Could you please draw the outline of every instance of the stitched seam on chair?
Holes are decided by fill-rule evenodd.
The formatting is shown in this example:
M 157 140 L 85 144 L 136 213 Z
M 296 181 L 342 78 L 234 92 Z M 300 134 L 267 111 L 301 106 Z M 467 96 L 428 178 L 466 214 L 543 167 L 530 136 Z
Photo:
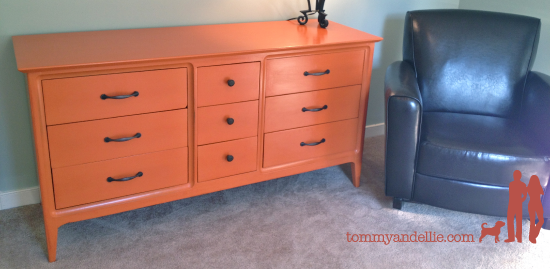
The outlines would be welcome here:
M 424 176 L 430 177 L 439 180 L 447 180 L 452 181 L 465 183 L 478 185 L 495 187 L 504 188 L 508 188 L 508 187 L 490 184 L 483 184 L 475 182 L 469 181 L 462 179 L 458 179 L 450 178 L 438 175 L 429 175 L 417 172 L 417 174 Z
M 421 102 L 417 99 L 419 98 L 412 97 L 410 96 L 395 94 L 397 95 L 393 95 L 388 98 L 388 102 L 389 104 L 389 100 L 394 97 L 407 98 L 415 101 L 420 105 Z
M 423 114 L 423 108 L 421 104 L 419 103 L 420 108 L 419 115 L 419 122 L 418 126 L 417 135 L 416 149 L 415 156 L 414 169 L 415 173 L 413 175 L 413 182 L 412 189 L 411 200 L 414 199 L 415 188 L 416 182 L 416 174 L 418 163 L 418 158 L 420 147 L 421 130 Z
M 412 17 L 412 13 L 409 13 L 410 21 L 410 29 L 412 52 L 413 64 L 415 73 L 415 77 L 418 78 L 418 75 L 416 63 L 415 52 L 414 35 Z M 419 90 L 420 92 L 420 87 Z M 418 82 L 417 83 L 418 85 Z
M 470 179 L 459 177 L 454 177 L 452 178 L 447 175 L 445 175 L 437 173 L 433 173 L 430 175 L 425 174 L 418 172 L 416 173 L 418 174 L 426 176 L 435 177 L 447 180 L 452 180 L 461 182 L 477 184 L 482 185 L 494 186 L 499 187 L 505 187 L 503 186 L 496 185 L 490 184 L 483 184 L 476 182 L 478 181 L 473 181 Z
M 429 110 L 431 111 L 426 111 L 426 113 L 445 113 L 454 114 L 469 115 L 473 115 L 491 117 L 503 119 L 511 120 L 510 118 L 498 115 L 486 114 L 475 113 L 465 112 L 456 112 L 444 110 Z
M 539 156 L 535 156 L 515 155 L 499 154 L 495 153 L 491 153 L 479 151 L 472 150 L 468 150 L 466 151 L 485 154 L 489 154 L 502 156 L 511 157 L 517 157 L 527 159 L 534 159 L 543 158 L 548 159 L 544 161 L 546 162 L 550 161 L 550 156 L 543 156 L 545 155 Z M 464 149 L 453 147 L 445 146 L 441 146 L 437 144 L 429 142 L 430 141 L 424 141 L 423 144 L 427 144 L 432 145 L 435 147 L 439 147 L 441 148 L 455 150 L 464 151 Z
M 523 106 L 525 93 L 527 81 L 528 77 L 530 72 L 529 67 L 531 65 L 531 61 L 533 60 L 534 49 L 536 44 L 535 44 L 537 40 L 537 36 L 541 35 L 540 34 L 541 22 L 539 19 L 539 23 L 537 28 L 536 33 L 533 39 L 533 41 L 531 53 L 528 63 L 523 87 L 521 96 L 520 109 L 520 118 L 522 113 L 523 115 Z

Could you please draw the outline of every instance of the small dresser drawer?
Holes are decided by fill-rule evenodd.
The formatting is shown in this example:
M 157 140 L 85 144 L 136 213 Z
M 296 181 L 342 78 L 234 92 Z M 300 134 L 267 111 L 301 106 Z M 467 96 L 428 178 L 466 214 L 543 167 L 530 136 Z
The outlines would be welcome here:
M 243 139 L 207 145 L 198 147 L 198 181 L 202 182 L 218 178 L 254 171 L 256 170 L 257 150 L 257 137 L 253 137 Z
M 341 152 L 352 151 L 355 149 L 357 140 L 357 128 L 358 120 L 356 119 L 342 121 L 312 126 L 288 130 L 265 134 L 264 149 L 264 167 L 270 167 L 314 158 L 333 154 Z
M 188 183 L 188 156 L 187 147 L 105 161 L 60 168 L 52 168 L 56 208 L 59 209 L 144 192 Z M 114 179 L 123 181 L 110 181 Z
M 178 148 L 187 146 L 187 109 L 178 110 L 108 119 L 52 126 L 48 126 L 48 133 L 51 163 L 52 168 L 56 168 L 140 154 L 156 151 Z M 120 142 L 110 141 L 114 139 L 128 140 Z
M 257 136 L 258 118 L 258 101 L 252 101 L 239 103 L 198 108 L 197 113 L 197 117 L 198 145 L 206 144 L 248 137 Z
M 183 108 L 187 107 L 187 69 L 183 68 L 173 69 L 91 76 L 59 79 L 47 80 L 42 80 L 47 125 L 51 125 L 136 114 Z M 117 96 L 124 99 L 105 98 Z
M 360 85 L 346 87 L 280 96 L 266 98 L 265 133 L 270 132 L 324 123 L 354 118 L 358 117 L 361 89 Z
M 271 96 L 324 89 L 361 84 L 364 58 L 364 50 L 357 50 L 345 52 L 294 57 L 271 59 L 266 61 L 266 96 Z
M 198 107 L 238 102 L 252 100 L 257 100 L 259 97 L 260 62 L 249 63 L 225 65 L 198 68 L 197 75 L 198 76 L 197 103 Z

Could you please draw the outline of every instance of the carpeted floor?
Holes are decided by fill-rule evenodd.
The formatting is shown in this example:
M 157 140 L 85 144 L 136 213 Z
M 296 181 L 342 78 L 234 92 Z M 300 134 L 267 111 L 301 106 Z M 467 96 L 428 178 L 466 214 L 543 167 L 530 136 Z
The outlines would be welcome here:
M 406 203 L 402 211 L 391 209 L 391 198 L 384 197 L 384 137 L 366 139 L 361 188 L 356 188 L 351 185 L 349 165 L 343 165 L 215 193 L 62 226 L 59 231 L 57 262 L 49 264 L 47 260 L 41 208 L 35 205 L 0 211 L 0 268 L 314 268 L 492 268 L 546 268 L 550 262 L 550 231 L 542 230 L 535 245 L 528 242 L 528 220 L 523 223 L 524 243 L 505 243 L 506 227 L 501 228 L 500 243 L 494 244 L 494 236 L 487 236 L 481 244 L 477 242 L 481 232 L 480 225 L 485 222 L 492 226 L 501 218 L 456 212 L 424 205 Z M 414 243 L 348 242 L 346 233 L 355 234 L 415 233 L 423 233 L 429 231 L 444 234 L 474 234 L 475 243 Z

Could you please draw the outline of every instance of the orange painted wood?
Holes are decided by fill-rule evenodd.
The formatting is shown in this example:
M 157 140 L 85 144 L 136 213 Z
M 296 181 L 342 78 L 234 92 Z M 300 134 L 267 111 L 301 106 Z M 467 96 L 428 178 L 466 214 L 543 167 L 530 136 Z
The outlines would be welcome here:
M 345 86 L 361 84 L 362 80 L 364 53 L 363 49 L 343 52 L 320 54 L 304 56 L 273 59 L 266 60 L 266 96 L 272 96 L 293 93 L 317 90 Z M 330 73 L 318 76 L 311 75 L 305 76 L 303 72 L 315 73 L 324 72 L 330 69 Z
M 178 148 L 187 146 L 187 109 L 178 110 L 100 120 L 52 126 L 48 126 L 48 131 L 51 161 L 52 168 L 56 168 L 140 154 L 156 151 Z M 141 137 L 123 142 L 104 142 L 105 137 L 116 139 L 134 136 L 140 132 Z
M 250 137 L 258 135 L 258 101 L 251 101 L 247 102 L 237 103 L 232 104 L 198 108 L 197 111 L 197 126 L 198 132 L 197 141 L 198 145 L 208 144 L 218 142 Z M 233 119 L 233 124 L 228 124 L 229 118 Z
M 359 187 L 360 177 L 364 124 L 366 116 L 374 43 L 383 39 L 331 21 L 329 29 L 323 29 L 312 23 L 301 27 L 296 21 L 271 22 L 104 31 L 21 36 L 14 36 L 13 40 L 18 69 L 28 74 L 28 86 L 37 164 L 41 193 L 48 254 L 48 260 L 52 262 L 56 260 L 57 228 L 67 223 L 113 214 L 156 204 L 204 194 L 345 163 L 353 163 L 353 184 Z M 50 147 L 48 127 L 66 126 L 47 121 L 51 113 L 46 112 L 43 82 L 66 79 L 149 72 L 186 68 L 187 93 L 182 93 L 188 102 L 186 127 L 186 135 L 182 138 L 188 146 L 188 182 L 183 184 L 57 209 L 52 176 L 52 171 L 100 163 L 105 161 L 92 162 L 80 165 L 53 168 L 50 155 L 57 147 Z M 343 147 L 341 152 L 312 157 L 263 168 L 263 156 L 268 154 L 264 139 L 275 133 L 214 144 L 198 146 L 198 115 L 197 102 L 199 97 L 198 72 L 202 68 L 249 63 L 259 63 L 258 122 L 256 134 L 265 133 L 267 81 L 272 69 L 266 68 L 269 61 L 308 57 L 314 55 L 345 53 L 352 51 L 363 51 L 362 65 L 357 70 L 361 70 L 360 86 L 361 90 L 356 129 L 352 132 L 355 145 L 350 149 Z M 238 150 L 251 149 L 244 156 L 250 159 L 251 167 L 244 172 L 234 171 L 214 162 L 221 160 L 214 153 L 204 161 L 201 154 L 210 147 L 228 145 L 247 139 L 256 139 L 246 146 L 234 146 Z M 213 180 L 204 180 L 199 177 L 213 173 Z M 104 116 L 116 120 L 128 114 L 117 116 Z M 184 99 L 175 97 L 171 100 L 179 103 Z M 331 89 L 328 85 L 323 85 L 321 89 Z M 148 150 L 145 155 L 154 153 Z M 131 158 L 142 154 L 127 156 Z M 174 110 L 161 108 L 162 111 Z M 73 95 L 71 90 L 66 95 Z M 322 126 L 315 125 L 306 128 Z M 234 160 L 244 160 L 240 157 Z
M 270 167 L 333 154 L 348 151 L 353 151 L 356 147 L 357 127 L 358 119 L 351 119 L 342 121 L 300 128 L 288 130 L 265 134 L 264 149 L 264 167 Z M 308 143 L 320 142 L 324 138 L 325 142 L 315 146 L 301 146 L 301 142 Z
M 295 21 L 272 21 L 266 22 L 155 28 L 100 31 L 14 36 L 13 39 L 18 69 L 23 72 L 65 67 L 75 67 L 108 64 L 132 63 L 163 59 L 167 60 L 176 57 L 191 57 L 215 55 L 224 55 L 234 53 L 256 53 L 277 50 L 321 47 L 330 44 L 351 44 L 382 41 L 382 38 L 331 21 L 327 29 L 319 28 L 318 24 L 312 23 L 302 26 Z
M 257 145 L 257 138 L 255 137 L 242 139 L 219 143 L 201 146 L 198 147 L 198 181 L 202 182 L 215 179 L 248 172 L 256 170 L 257 157 L 256 153 Z M 227 159 L 228 155 L 235 157 L 230 163 Z
M 198 92 L 197 103 L 198 107 L 238 102 L 253 100 L 257 100 L 259 96 L 260 62 L 249 63 L 214 66 L 198 68 Z M 234 82 L 233 86 L 229 86 L 228 82 L 231 80 Z
M 170 150 L 151 153 L 80 165 L 52 169 L 53 176 L 56 208 L 59 209 L 138 193 L 184 184 L 188 182 L 187 148 L 179 148 Z M 111 177 L 117 179 L 135 176 L 139 172 L 143 172 L 142 176 L 126 181 L 117 182 L 117 181 L 108 182 L 107 178 Z
M 209 193 L 242 186 L 259 182 L 306 172 L 336 165 L 353 162 L 356 158 L 357 153 L 353 152 L 336 153 L 333 158 L 319 158 L 309 162 L 302 163 L 291 165 L 292 169 L 265 169 L 244 173 L 204 182 L 192 186 L 188 184 L 171 187 L 142 193 L 125 197 L 124 199 L 111 199 L 58 210 L 56 210 L 56 216 L 65 223 L 71 222 L 114 214 L 138 208 Z
M 361 89 L 360 85 L 302 93 L 271 97 L 266 98 L 265 115 L 265 133 L 270 132 L 293 128 L 318 124 L 358 117 Z M 303 111 L 303 108 L 310 109 L 314 109 L 323 108 L 326 104 L 327 108 L 320 111 Z
M 44 98 L 47 124 L 51 125 L 136 114 L 183 108 L 187 107 L 187 69 L 183 68 L 162 70 L 91 76 L 47 80 L 43 81 Z M 124 99 L 100 99 L 102 93 L 108 96 L 129 95 L 135 91 L 140 94 L 136 97 L 131 97 Z

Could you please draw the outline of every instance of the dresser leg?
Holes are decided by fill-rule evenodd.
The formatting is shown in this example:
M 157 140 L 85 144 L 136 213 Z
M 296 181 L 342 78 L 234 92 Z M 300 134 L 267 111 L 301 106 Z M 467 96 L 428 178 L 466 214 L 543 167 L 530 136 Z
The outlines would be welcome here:
M 352 162 L 351 164 L 352 176 L 352 180 L 353 184 L 355 187 L 359 187 L 360 185 L 361 167 L 361 163 Z
M 47 245 L 48 254 L 48 258 L 49 262 L 55 262 L 56 260 L 57 236 L 58 238 L 58 229 L 57 225 L 50 223 L 49 223 L 45 221 L 45 229 Z

